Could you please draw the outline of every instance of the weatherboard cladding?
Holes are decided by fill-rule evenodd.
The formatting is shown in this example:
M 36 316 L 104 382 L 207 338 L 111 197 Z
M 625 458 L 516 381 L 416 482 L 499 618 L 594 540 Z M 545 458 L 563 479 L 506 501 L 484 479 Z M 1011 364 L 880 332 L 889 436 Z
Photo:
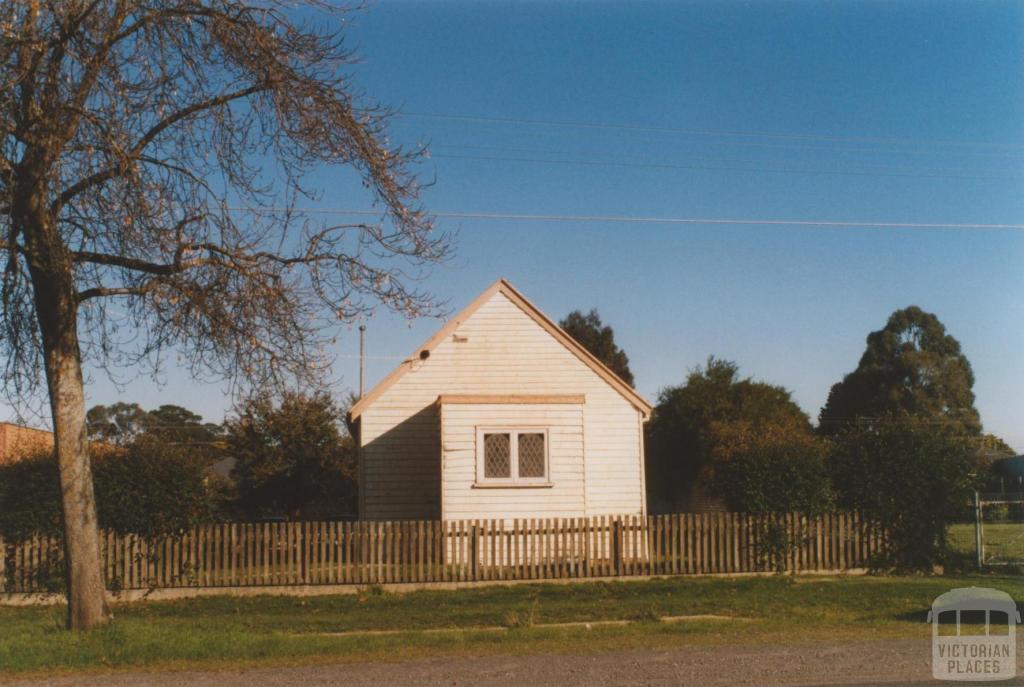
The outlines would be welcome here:
M 361 482 L 361 516 L 366 519 L 574 517 L 644 512 L 641 426 L 649 411 L 647 402 L 597 373 L 592 365 L 524 310 L 522 298 L 503 281 L 468 313 L 460 314 L 441 340 L 431 339 L 428 358 L 403 364 L 407 369 L 384 380 L 358 409 L 362 453 Z M 552 487 L 531 489 L 474 489 L 475 426 L 549 426 Z M 449 403 L 437 402 L 444 395 L 486 396 Z M 560 395 L 559 402 L 543 403 L 543 398 L 526 399 L 522 396 Z

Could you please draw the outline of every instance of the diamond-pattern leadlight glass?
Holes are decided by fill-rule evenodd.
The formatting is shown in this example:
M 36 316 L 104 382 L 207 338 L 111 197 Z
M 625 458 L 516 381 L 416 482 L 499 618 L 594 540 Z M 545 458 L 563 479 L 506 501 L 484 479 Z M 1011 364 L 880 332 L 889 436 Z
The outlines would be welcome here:
M 505 433 L 484 434 L 484 478 L 511 478 L 511 446 L 510 435 Z
M 543 478 L 545 473 L 544 433 L 519 433 L 518 438 L 518 477 L 523 478 Z

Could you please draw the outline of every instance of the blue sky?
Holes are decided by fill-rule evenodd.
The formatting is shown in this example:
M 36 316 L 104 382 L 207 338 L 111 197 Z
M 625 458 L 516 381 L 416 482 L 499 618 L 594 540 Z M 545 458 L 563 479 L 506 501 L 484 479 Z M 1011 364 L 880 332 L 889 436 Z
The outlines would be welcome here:
M 362 60 L 352 72 L 362 90 L 403 113 L 393 121 L 392 140 L 411 146 L 429 142 L 432 156 L 421 172 L 437 181 L 424 196 L 429 208 L 438 212 L 814 220 L 917 223 L 1024 223 L 1024 3 L 923 1 L 913 2 L 380 2 L 351 18 L 350 39 Z M 735 360 L 745 374 L 790 388 L 802 408 L 815 418 L 832 384 L 856 366 L 867 336 L 896 309 L 914 303 L 939 315 L 975 367 L 977 404 L 986 428 L 1024 451 L 1024 230 L 880 229 L 441 219 L 441 226 L 458 232 L 457 255 L 423 284 L 457 310 L 498 277 L 505 276 L 553 318 L 576 308 L 597 308 L 629 356 L 639 390 L 653 400 L 660 388 L 676 383 L 711 354 Z M 121 394 L 98 374 L 88 388 L 90 404 L 135 399 L 146 406 L 178 402 L 218 421 L 232 402 L 214 385 L 196 385 L 171 365 L 159 384 L 136 379 Z M 406 321 L 382 312 L 368 322 L 368 353 L 375 356 L 405 356 L 438 327 L 437 320 Z M 321 171 L 324 208 L 364 209 L 370 201 L 346 170 Z M 357 383 L 357 332 L 342 329 L 335 383 L 339 396 Z M 370 384 L 383 377 L 396 361 L 373 358 L 367 367 Z

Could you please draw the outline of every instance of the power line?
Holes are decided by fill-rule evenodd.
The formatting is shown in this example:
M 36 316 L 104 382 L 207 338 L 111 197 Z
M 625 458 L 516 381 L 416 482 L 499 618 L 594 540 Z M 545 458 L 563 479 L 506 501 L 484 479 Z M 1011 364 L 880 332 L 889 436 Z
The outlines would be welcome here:
M 682 145 L 721 146 L 748 148 L 764 148 L 788 150 L 822 151 L 832 153 L 877 154 L 891 156 L 895 155 L 904 156 L 935 156 L 948 155 L 1019 160 L 1024 156 L 1024 149 L 1014 152 L 974 151 L 930 149 L 914 149 L 857 145 L 843 146 L 831 144 L 818 145 L 795 142 L 775 141 L 771 142 L 750 140 L 730 141 L 717 140 L 717 141 L 688 142 L 684 141 Z M 666 144 L 665 139 L 647 137 L 632 141 L 662 146 Z M 448 147 L 445 143 L 431 144 L 431 147 Z
M 821 145 L 805 144 L 797 142 L 771 142 L 747 140 L 739 141 L 705 141 L 698 143 L 689 143 L 690 145 L 709 146 L 723 146 L 747 148 L 765 148 L 789 150 L 822 151 L 832 153 L 878 154 L 882 155 L 917 156 L 932 156 L 947 155 L 1020 160 L 1024 151 L 1009 152 L 942 150 L 930 149 L 916 149 L 856 146 Z M 633 142 L 665 144 L 664 140 L 647 138 Z
M 982 180 L 1023 180 L 1019 177 L 988 175 L 940 174 L 922 174 L 899 172 L 880 172 L 852 171 L 806 168 L 768 167 L 744 167 L 705 165 L 689 165 L 670 163 L 653 163 L 625 162 L 610 160 L 554 159 L 526 157 L 505 157 L 474 155 L 434 154 L 431 158 L 485 161 L 539 163 L 567 165 L 626 167 L 632 168 L 675 169 L 706 171 L 730 171 L 760 173 L 773 173 L 881 177 L 940 178 Z
M 977 173 L 980 178 L 1007 179 L 1024 181 L 1024 177 L 1019 174 L 1021 167 L 1011 169 L 1004 167 L 968 169 L 954 169 L 939 167 L 894 167 L 890 165 L 851 161 L 861 168 L 853 171 L 866 174 L 873 170 L 917 176 L 932 173 L 941 176 L 951 175 L 957 177 L 965 176 L 965 172 Z M 491 153 L 507 153 L 566 157 L 570 158 L 584 156 L 591 158 L 598 157 L 598 161 L 584 158 L 584 162 L 602 163 L 600 156 L 605 154 L 591 151 L 563 151 L 542 147 L 519 147 L 499 145 L 481 145 L 450 143 L 435 143 L 430 146 L 427 157 L 447 157 L 447 154 L 434 155 L 433 151 L 438 148 L 459 151 L 481 151 Z M 683 157 L 677 154 L 660 158 L 640 157 L 631 159 L 619 155 L 609 160 L 613 163 L 630 163 L 634 166 L 658 166 L 663 164 L 686 169 L 718 169 L 714 167 L 694 167 L 679 165 L 675 161 Z M 806 161 L 794 160 L 738 160 L 726 158 L 685 156 L 687 160 L 696 163 L 724 164 L 729 165 L 801 164 Z M 799 171 L 827 174 L 832 170 L 820 170 L 801 167 Z M 743 171 L 754 168 L 738 167 Z
M 758 131 L 702 129 L 658 126 L 641 124 L 570 121 L 438 113 L 400 112 L 394 116 L 416 118 L 482 122 L 519 125 L 651 132 L 688 135 L 803 140 L 837 142 L 854 142 L 911 145 L 951 146 L 1020 149 L 1024 149 L 1024 145 L 991 142 L 932 139 L 918 139 L 893 137 L 849 136 L 802 134 Z
M 798 220 L 742 218 L 700 218 L 654 217 L 610 215 L 526 214 L 457 212 L 439 212 L 428 213 L 434 217 L 452 219 L 507 220 L 538 222 L 581 222 L 640 223 L 680 225 L 789 226 L 850 228 L 972 229 L 1024 230 L 1024 224 L 893 222 L 829 220 Z M 383 217 L 386 213 L 380 211 L 336 208 L 311 208 L 293 209 L 273 207 L 257 208 L 228 207 L 229 210 L 261 213 L 287 212 L 332 215 L 369 216 Z
M 586 150 L 553 150 L 548 148 L 493 146 L 485 145 L 433 143 L 428 150 L 427 157 L 437 156 L 431 151 L 438 149 L 446 149 L 496 152 L 503 153 L 520 153 L 565 156 L 576 156 L 583 155 L 592 157 L 604 155 L 606 153 Z M 1020 171 L 1020 167 L 1008 168 L 1004 167 L 992 168 L 960 169 L 954 170 L 947 167 L 896 167 L 874 164 L 862 161 L 849 161 L 854 164 L 864 166 L 861 171 L 879 170 L 886 172 L 924 173 L 931 172 L 942 174 L 958 174 L 964 171 L 970 172 L 998 174 L 1005 173 L 1014 174 Z M 687 157 L 687 159 L 702 163 L 747 164 L 756 165 L 765 163 L 802 164 L 802 160 L 784 159 L 777 160 L 771 159 L 734 159 L 710 157 Z M 664 162 L 667 158 L 651 159 L 641 153 L 640 157 L 630 159 L 617 155 L 612 159 L 637 162 L 654 163 Z M 1024 179 L 1019 175 L 1005 178 L 1019 180 Z M 870 152 L 869 148 L 858 152 Z M 682 157 L 676 153 L 675 158 Z M 824 150 L 828 148 L 818 148 Z

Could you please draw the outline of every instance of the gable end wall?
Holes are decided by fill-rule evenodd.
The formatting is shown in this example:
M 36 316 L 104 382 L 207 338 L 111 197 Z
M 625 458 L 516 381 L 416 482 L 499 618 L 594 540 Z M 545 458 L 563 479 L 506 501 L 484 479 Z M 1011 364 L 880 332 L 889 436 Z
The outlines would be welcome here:
M 642 419 L 638 409 L 499 291 L 456 329 L 454 336 L 437 344 L 427 360 L 413 362 L 412 369 L 381 394 L 360 416 L 360 438 L 362 446 L 361 515 L 364 519 L 411 519 L 496 517 L 492 508 L 479 513 L 461 504 L 452 504 L 451 516 L 441 498 L 441 470 L 442 458 L 438 396 L 446 394 L 513 395 L 534 394 L 584 395 L 582 501 L 573 517 L 607 514 L 641 514 L 645 511 L 642 468 Z M 527 500 L 538 505 L 531 512 L 516 513 L 520 517 L 550 517 L 553 510 L 564 513 L 565 505 L 557 503 L 559 490 L 547 489 L 544 496 L 530 495 Z M 520 490 L 486 490 L 496 502 L 506 498 L 524 500 Z

